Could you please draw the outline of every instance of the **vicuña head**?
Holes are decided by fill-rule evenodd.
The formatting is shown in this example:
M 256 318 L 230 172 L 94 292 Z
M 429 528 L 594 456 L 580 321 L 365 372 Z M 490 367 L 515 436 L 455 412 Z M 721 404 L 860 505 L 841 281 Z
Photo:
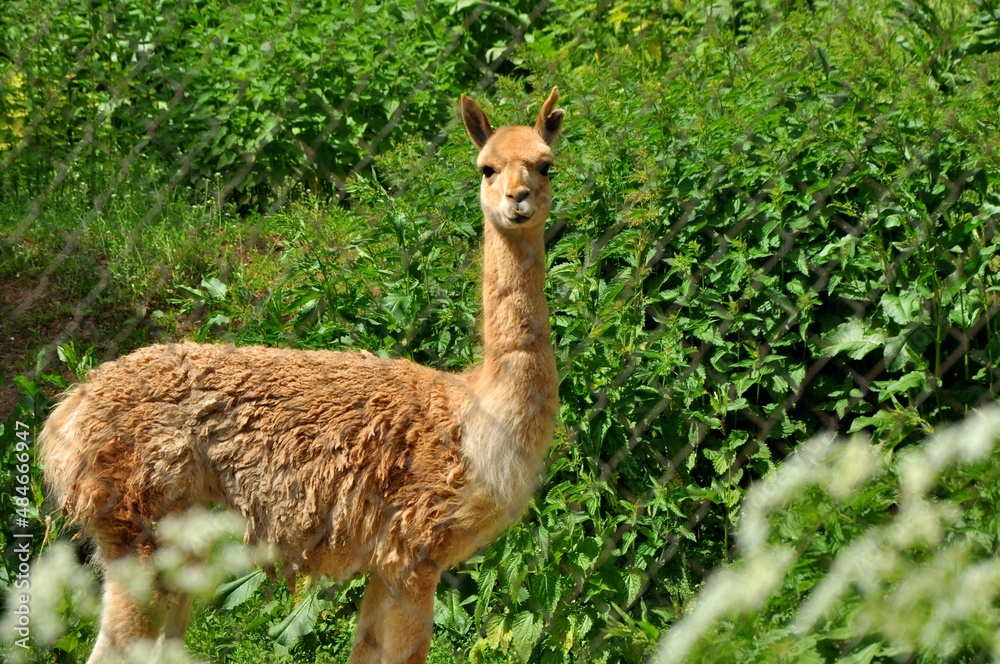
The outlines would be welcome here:
M 464 123 L 473 142 L 480 151 L 477 161 L 477 167 L 483 175 L 481 187 L 481 205 L 487 222 L 501 229 L 530 228 L 543 225 L 551 207 L 552 197 L 548 174 L 553 162 L 551 146 L 561 126 L 564 112 L 554 107 L 558 94 L 557 87 L 553 89 L 541 110 L 534 128 L 519 126 L 502 127 L 494 131 L 482 110 L 468 97 L 462 95 L 462 111 Z
M 102 564 L 133 556 L 156 575 L 157 523 L 167 516 L 215 504 L 232 510 L 247 519 L 247 541 L 271 544 L 289 581 L 300 573 L 344 579 L 359 572 L 370 572 L 350 662 L 424 662 L 430 644 L 434 593 L 442 570 L 467 558 L 524 509 L 539 478 L 558 409 L 557 378 L 544 295 L 544 223 L 552 202 L 547 172 L 552 163 L 551 145 L 564 119 L 553 88 L 534 127 L 492 127 L 480 107 L 463 95 L 461 115 L 478 152 L 484 220 L 483 315 L 483 363 L 461 374 L 442 372 L 404 360 L 386 360 L 364 352 L 311 351 L 187 343 L 150 346 L 100 366 L 61 400 L 38 438 L 46 482 L 65 514 L 94 540 Z M 89 663 L 117 661 L 146 639 L 183 638 L 193 599 L 163 581 L 151 597 L 135 598 L 121 579 L 106 575 L 100 630 Z

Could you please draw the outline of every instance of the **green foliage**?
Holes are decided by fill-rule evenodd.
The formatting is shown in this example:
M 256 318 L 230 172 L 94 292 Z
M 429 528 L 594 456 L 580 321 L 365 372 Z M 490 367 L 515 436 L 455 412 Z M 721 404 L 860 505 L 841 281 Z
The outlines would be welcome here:
M 747 593 L 730 598 L 752 608 L 706 624 L 726 639 L 714 652 L 736 661 L 873 661 L 906 651 L 931 659 L 964 654 L 914 637 L 929 622 L 917 612 L 894 633 L 859 627 L 925 593 L 921 580 L 948 578 L 959 562 L 978 566 L 993 543 L 992 466 L 983 461 L 939 478 L 935 494 L 961 507 L 961 519 L 941 523 L 945 537 L 901 553 L 879 583 L 892 597 L 850 595 L 805 639 L 786 628 L 845 550 L 889 522 L 900 499 L 895 458 L 939 425 L 997 397 L 1000 185 L 996 8 L 989 3 L 734 2 L 559 3 L 538 17 L 493 89 L 477 97 L 496 124 L 522 122 L 537 109 L 539 90 L 559 84 L 568 113 L 552 176 L 556 199 L 548 245 L 548 295 L 561 382 L 561 424 L 546 480 L 527 515 L 441 586 L 435 607 L 435 658 L 483 661 L 644 661 L 668 626 L 690 614 L 704 572 L 730 559 L 748 488 L 780 469 L 799 443 L 827 429 L 874 432 L 878 461 L 856 487 L 808 486 L 770 517 L 768 557 L 736 563 Z M 35 88 L 2 71 L 0 146 L 20 141 L 40 105 L 52 101 L 13 169 L 0 169 L 15 194 L 2 221 L 27 243 L 3 248 L 0 276 L 45 268 L 44 259 L 75 227 L 83 258 L 66 277 L 87 293 L 102 251 L 110 267 L 108 298 L 160 312 L 157 322 L 201 340 L 331 349 L 359 348 L 457 371 L 476 361 L 480 226 L 472 148 L 452 116 L 457 92 L 473 90 L 482 74 L 472 56 L 496 63 L 511 37 L 497 17 L 524 28 L 531 10 L 460 2 L 361 7 L 230 5 L 194 21 L 200 2 L 151 13 L 131 4 L 106 29 L 95 13 L 62 43 L 40 42 L 23 62 Z M 220 610 L 199 609 L 188 646 L 209 660 L 254 661 L 269 657 L 275 640 L 290 661 L 340 661 L 349 648 L 359 587 L 285 589 L 253 573 L 221 588 Z M 197 200 L 177 188 L 176 173 L 204 188 L 266 201 L 298 179 L 317 192 L 241 218 L 211 195 Z M 51 176 L 52 157 L 72 161 L 65 184 L 53 189 L 40 209 L 29 204 Z M 78 375 L 99 355 L 66 344 L 58 356 Z M 953 632 L 977 649 L 989 621 Z M 53 13 L 52 25 L 80 23 L 68 4 Z M 336 176 L 340 205 L 322 195 L 329 175 Z M 374 147 L 372 168 L 346 176 Z M 3 31 L 25 39 L 13 19 L 0 19 Z M 934 573 L 904 584 L 914 568 Z M 70 155 L 66 130 L 84 151 Z M 122 167 L 136 179 L 113 184 Z M 15 0 L 11 17 L 33 5 Z
M 996 445 L 1000 414 L 995 407 L 970 416 L 961 427 L 943 429 L 919 445 L 894 456 L 890 447 L 856 438 L 845 441 L 828 437 L 806 443 L 772 476 L 748 493 L 740 531 L 741 558 L 706 581 L 689 614 L 673 626 L 660 647 L 656 662 L 777 661 L 813 662 L 838 661 L 965 661 L 996 652 L 997 598 L 1000 594 L 1000 570 L 996 561 L 997 476 L 1000 466 Z
M 7 186 L 35 191 L 53 173 L 49 162 L 62 162 L 88 174 L 92 190 L 100 191 L 123 177 L 142 178 L 145 163 L 166 165 L 168 179 L 207 187 L 224 199 L 235 193 L 239 204 L 264 204 L 297 182 L 328 192 L 352 169 L 363 167 L 395 137 L 414 134 L 430 137 L 450 119 L 457 94 L 473 88 L 482 76 L 473 63 L 502 37 L 509 37 L 495 15 L 523 24 L 521 9 L 444 3 L 396 2 L 379 5 L 312 0 L 294 4 L 263 1 L 228 3 L 135 0 L 104 9 L 71 3 L 52 8 L 35 0 L 11 0 L 0 20 L 4 59 L 0 58 L 0 137 L 0 146 L 15 146 L 10 156 L 21 169 L 3 169 Z M 37 39 L 33 18 L 44 12 L 46 39 Z M 119 164 L 102 156 L 109 152 L 123 154 Z M 30 138 L 31 150 L 21 152 L 19 141 Z
M 897 1 L 896 8 L 906 17 L 906 21 L 899 21 L 905 36 L 901 41 L 902 46 L 915 58 L 923 64 L 929 75 L 930 82 L 949 92 L 956 91 L 958 86 L 970 83 L 969 75 L 964 70 L 963 61 L 967 56 L 1000 51 L 1000 31 L 997 20 L 1000 15 L 1000 4 L 993 0 L 980 0 L 970 7 L 964 3 L 936 3 L 925 0 Z
M 477 288 L 475 275 L 470 273 L 469 256 L 479 239 L 472 212 L 455 226 L 435 226 L 435 219 L 397 204 L 377 183 L 356 181 L 350 187 L 361 213 L 333 212 L 333 219 L 323 219 L 321 223 L 337 229 L 339 238 L 329 238 L 324 230 L 301 223 L 291 233 L 289 250 L 283 258 L 287 276 L 264 300 L 257 314 L 245 322 L 237 337 L 241 343 L 286 343 L 315 348 L 356 347 L 406 356 L 446 368 L 460 368 L 470 363 L 473 353 Z
M 750 40 L 739 60 L 727 32 L 708 33 L 670 80 L 648 76 L 649 64 L 623 56 L 609 61 L 617 76 L 585 63 L 561 72 L 563 89 L 588 91 L 582 100 L 567 99 L 571 111 L 555 181 L 560 205 L 549 250 L 550 297 L 562 379 L 562 442 L 530 520 L 510 529 L 470 571 L 479 589 L 471 613 L 479 638 L 474 654 L 502 651 L 521 658 L 641 659 L 692 590 L 688 569 L 694 559 L 704 568 L 726 559 L 745 489 L 754 478 L 768 473 L 793 442 L 832 424 L 848 432 L 870 426 L 892 447 L 990 396 L 997 355 L 985 341 L 998 276 L 995 263 L 996 161 L 981 149 L 996 130 L 992 93 L 979 84 L 956 93 L 914 88 L 909 56 L 890 36 L 896 17 L 862 31 L 864 15 L 847 15 L 816 33 L 813 17 L 797 16 Z M 318 245 L 303 225 L 288 254 L 288 277 L 237 330 L 237 341 L 379 349 L 449 369 L 471 362 L 476 270 L 468 255 L 477 241 L 471 161 L 463 136 L 445 143 L 415 181 L 411 175 L 421 144 L 408 142 L 379 159 L 380 177 L 351 183 L 352 210 L 331 215 L 341 238 Z M 529 98 L 514 80 L 501 82 L 500 98 L 488 110 L 505 122 L 524 116 Z M 957 365 L 949 359 L 962 342 L 982 349 Z M 524 61 L 542 68 L 546 60 L 527 48 Z M 886 57 L 905 74 L 886 74 Z M 457 178 L 453 163 L 469 164 Z

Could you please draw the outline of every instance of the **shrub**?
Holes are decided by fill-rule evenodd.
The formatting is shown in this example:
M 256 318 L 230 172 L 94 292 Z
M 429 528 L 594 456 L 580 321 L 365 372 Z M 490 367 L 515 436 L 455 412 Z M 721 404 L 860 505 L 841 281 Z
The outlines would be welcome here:
M 452 100 L 478 83 L 485 58 L 504 62 L 488 52 L 501 36 L 511 38 L 500 20 L 528 21 L 519 8 L 453 7 L 440 3 L 345 4 L 320 0 L 291 4 L 260 1 L 238 3 L 129 1 L 105 9 L 69 3 L 53 9 L 34 0 L 11 0 L 0 20 L 5 45 L 0 60 L 0 144 L 11 148 L 0 168 L 7 187 L 39 193 L 52 178 L 60 182 L 69 170 L 85 172 L 90 189 L 98 193 L 126 178 L 143 179 L 149 161 L 167 170 L 166 179 L 211 188 L 215 195 L 244 204 L 265 205 L 299 181 L 316 191 L 335 192 L 351 169 L 366 167 L 372 157 L 405 133 L 431 137 L 452 113 Z M 32 19 L 39 15 L 47 17 L 40 26 Z
M 741 558 L 709 579 L 690 605 L 690 612 L 671 628 L 660 646 L 656 662 L 777 661 L 857 661 L 968 661 L 996 654 L 997 599 L 1000 594 L 1000 569 L 995 558 L 998 456 L 995 450 L 1000 413 L 995 407 L 971 414 L 961 426 L 948 427 L 894 456 L 890 447 L 857 437 L 842 441 L 829 436 L 804 443 L 775 474 L 747 493 L 739 537 Z
M 564 21 L 541 22 L 490 94 L 479 97 L 492 118 L 522 122 L 541 87 L 559 84 L 569 113 L 553 173 L 557 204 L 550 233 L 548 291 L 559 366 L 562 422 L 548 477 L 528 515 L 441 588 L 436 631 L 478 661 L 641 661 L 666 627 L 684 615 L 705 571 L 729 559 L 746 491 L 777 468 L 800 442 L 829 429 L 848 434 L 870 429 L 888 459 L 971 408 L 995 400 L 997 380 L 998 192 L 998 60 L 988 4 L 963 4 L 951 14 L 929 2 L 856 4 L 735 2 L 659 5 L 663 23 L 647 23 L 645 3 L 567 9 L 587 18 L 582 30 Z M 433 97 L 441 113 L 375 157 L 373 169 L 346 178 L 347 206 L 312 209 L 302 201 L 245 221 L 280 237 L 280 276 L 261 296 L 235 269 L 196 275 L 173 290 L 174 304 L 194 321 L 198 339 L 336 349 L 358 347 L 458 370 L 474 361 L 479 233 L 472 154 L 459 125 L 447 118 L 448 97 Z M 820 495 L 822 524 L 787 561 L 798 576 L 790 580 L 773 573 L 754 604 L 774 602 L 733 629 L 734 653 L 761 632 L 760 652 L 788 647 L 787 633 L 760 628 L 755 619 L 785 621 L 799 600 L 795 578 L 815 589 L 834 555 L 893 502 L 889 470 L 873 478 L 880 488 L 839 499 L 858 515 L 857 526 L 842 521 Z M 801 644 L 804 651 L 840 654 L 906 640 L 886 633 L 832 631 Z M 297 635 L 347 623 L 311 590 L 291 622 Z M 284 156 L 252 141 L 248 154 Z M 798 541 L 791 525 L 769 531 Z M 928 550 L 910 562 L 930 561 L 938 553 Z M 333 591 L 351 602 L 354 587 Z M 443 130 L 428 144 L 427 127 Z

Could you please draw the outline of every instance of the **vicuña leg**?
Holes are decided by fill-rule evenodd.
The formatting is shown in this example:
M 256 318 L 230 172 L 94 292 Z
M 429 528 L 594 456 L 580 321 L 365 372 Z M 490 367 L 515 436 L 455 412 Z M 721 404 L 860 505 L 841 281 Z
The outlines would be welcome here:
M 431 640 L 433 621 L 433 604 L 435 591 L 440 577 L 440 570 L 427 564 L 415 570 L 406 580 L 391 587 L 378 575 L 373 574 L 367 586 L 361 609 L 356 637 L 349 664 L 417 664 L 425 661 Z
M 163 639 L 183 639 L 189 622 L 193 604 L 193 596 L 187 593 L 171 593 L 160 589 L 153 592 L 152 596 L 142 601 L 135 598 L 126 586 L 107 572 L 104 580 L 103 604 L 98 636 L 88 664 L 115 663 L 123 661 L 130 648 L 141 641 L 155 642 L 162 645 Z
M 185 635 L 192 611 L 194 596 L 187 593 L 176 593 L 169 596 L 166 605 L 163 633 L 166 638 L 184 640 Z
M 142 639 L 151 639 L 155 636 L 153 627 L 146 610 L 120 582 L 106 577 L 104 584 L 103 605 L 98 636 L 92 653 L 87 664 L 113 663 L 122 661 L 128 647 Z

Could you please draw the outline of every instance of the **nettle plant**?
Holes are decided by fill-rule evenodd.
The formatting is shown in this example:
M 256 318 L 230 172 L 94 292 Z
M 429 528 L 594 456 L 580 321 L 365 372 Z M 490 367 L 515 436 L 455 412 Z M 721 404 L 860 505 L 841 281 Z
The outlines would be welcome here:
M 5 43 L 0 62 L 0 119 L 0 145 L 16 145 L 25 126 L 32 125 L 32 149 L 19 155 L 7 175 L 11 187 L 38 187 L 53 158 L 76 165 L 96 191 L 108 185 L 119 165 L 108 154 L 142 153 L 178 181 L 249 207 L 264 207 L 299 182 L 314 192 L 335 193 L 353 168 L 365 169 L 374 156 L 408 134 L 432 137 L 451 115 L 449 101 L 481 80 L 477 59 L 497 62 L 511 36 L 503 22 L 525 28 L 534 3 L 512 3 L 501 8 L 488 5 L 404 2 L 381 5 L 347 5 L 309 0 L 279 6 L 258 0 L 238 4 L 164 1 L 152 12 L 143 3 L 129 1 L 112 8 L 45 7 L 47 22 L 41 30 L 29 26 L 44 6 L 34 0 L 12 0 L 0 24 Z M 133 177 L 145 178 L 146 167 Z
M 548 290 L 560 377 L 561 421 L 549 474 L 528 515 L 439 590 L 436 626 L 475 661 L 643 661 L 666 626 L 682 617 L 705 572 L 733 555 L 746 491 L 805 440 L 829 427 L 846 434 L 870 428 L 879 447 L 841 459 L 836 444 L 818 457 L 842 466 L 855 457 L 875 463 L 853 491 L 814 485 L 774 516 L 768 538 L 791 542 L 776 560 L 788 565 L 746 603 L 764 610 L 736 620 L 726 642 L 733 652 L 798 652 L 781 628 L 753 644 L 755 614 L 789 626 L 808 588 L 820 588 L 830 562 L 872 527 L 882 537 L 901 501 L 892 458 L 944 422 L 993 397 L 1000 347 L 995 329 L 1000 166 L 995 153 L 998 61 L 974 7 L 937 33 L 913 26 L 930 16 L 865 2 L 865 6 L 790 13 L 755 33 L 734 35 L 723 21 L 663 34 L 659 49 L 621 37 L 609 51 L 574 42 L 577 29 L 537 40 L 518 53 L 526 77 L 500 79 L 484 109 L 501 123 L 523 116 L 532 97 L 524 85 L 560 85 L 570 118 L 552 179 L 557 193 L 547 245 Z M 350 207 L 300 215 L 294 207 L 281 210 L 284 277 L 265 294 L 248 293 L 236 271 L 197 278 L 178 294 L 203 310 L 199 337 L 312 348 L 363 348 L 455 370 L 473 363 L 478 270 L 474 169 L 456 121 L 439 148 L 413 136 L 375 159 L 373 171 L 348 180 Z M 879 621 L 871 608 L 854 612 L 864 588 L 823 614 L 846 630 L 817 633 L 799 623 L 802 650 L 826 656 L 924 647 L 909 637 L 857 628 Z M 937 486 L 965 510 L 964 522 L 938 522 L 951 540 L 991 543 L 993 468 L 988 459 L 940 474 Z M 297 589 L 300 602 L 287 622 L 268 609 L 283 647 L 340 631 L 345 618 L 327 612 L 329 594 L 357 599 L 357 588 Z M 269 587 L 258 575 L 229 587 L 226 605 L 239 612 Z M 938 545 L 929 540 L 906 555 L 916 567 L 937 559 Z M 693 644 L 722 619 L 719 608 L 690 639 Z M 919 594 L 917 586 L 882 580 L 882 585 Z M 952 550 L 956 560 L 980 561 L 979 553 Z M 961 654 L 935 641 L 927 652 Z
M 963 424 L 941 429 L 922 443 L 894 456 L 889 445 L 873 443 L 858 435 L 848 440 L 826 435 L 803 444 L 776 473 L 747 493 L 738 538 L 740 554 L 738 561 L 710 577 L 691 604 L 691 611 L 672 627 L 659 646 L 655 662 L 776 661 L 824 661 L 850 655 L 850 661 L 964 661 L 998 656 L 996 636 L 1000 623 L 995 607 L 1000 594 L 1000 563 L 996 558 L 1000 457 L 997 451 L 1000 410 L 995 405 L 970 415 Z

